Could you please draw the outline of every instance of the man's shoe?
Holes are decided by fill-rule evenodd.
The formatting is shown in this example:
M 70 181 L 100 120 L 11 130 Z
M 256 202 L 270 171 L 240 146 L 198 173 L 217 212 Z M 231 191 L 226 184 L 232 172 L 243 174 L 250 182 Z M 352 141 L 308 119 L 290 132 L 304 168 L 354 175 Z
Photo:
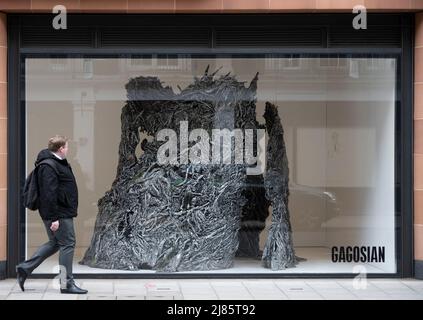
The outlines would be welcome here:
M 16 268 L 17 276 L 17 280 L 20 287 L 22 291 L 25 291 L 24 287 L 24 283 L 25 283 L 27 277 L 27 273 L 20 267 L 17 266 Z
M 82 289 L 77 286 L 76 285 L 73 281 L 72 283 L 68 284 L 66 289 L 60 289 L 61 293 L 64 294 L 85 294 L 89 291 L 88 290 Z

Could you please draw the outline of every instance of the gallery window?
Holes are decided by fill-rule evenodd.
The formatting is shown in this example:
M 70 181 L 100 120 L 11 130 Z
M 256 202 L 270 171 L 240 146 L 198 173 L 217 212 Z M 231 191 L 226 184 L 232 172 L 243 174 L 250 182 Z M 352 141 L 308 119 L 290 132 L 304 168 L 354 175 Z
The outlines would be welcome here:
M 57 133 L 70 137 L 70 161 L 79 186 L 79 215 L 75 222 L 77 245 L 74 273 L 133 273 L 148 274 L 156 272 L 254 274 L 276 274 L 357 273 L 353 269 L 360 265 L 367 273 L 396 273 L 395 196 L 397 162 L 395 121 L 396 115 L 398 61 L 396 56 L 382 55 L 226 55 L 152 54 L 102 57 L 60 56 L 25 57 L 23 70 L 26 131 L 26 174 L 32 170 L 37 153 L 46 146 L 49 137 Z M 254 163 L 237 162 L 233 153 L 229 163 L 213 163 L 213 129 L 226 129 L 231 133 L 241 129 L 243 142 L 247 141 L 247 130 L 252 130 Z M 26 257 L 46 240 L 42 223 L 36 213 L 27 211 L 25 225 Z M 171 134 L 159 142 L 158 135 L 164 129 L 174 130 L 176 139 L 174 163 L 163 164 L 158 161 L 159 147 L 171 141 Z M 186 124 L 188 153 L 201 149 L 200 163 L 182 161 L 183 128 Z M 44 264 L 34 272 L 46 274 L 58 272 L 56 256 Z M 201 139 L 189 139 L 195 129 L 203 129 Z M 171 158 L 172 145 L 163 154 Z M 252 166 L 257 169 L 250 175 L 245 169 Z M 236 138 L 232 136 L 231 150 L 235 150 Z M 265 134 L 259 137 L 260 128 Z

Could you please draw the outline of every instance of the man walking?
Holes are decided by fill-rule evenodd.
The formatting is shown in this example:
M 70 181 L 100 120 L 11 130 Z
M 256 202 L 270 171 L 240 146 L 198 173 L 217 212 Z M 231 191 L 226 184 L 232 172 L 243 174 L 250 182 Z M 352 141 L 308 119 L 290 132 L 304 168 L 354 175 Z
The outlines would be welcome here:
M 76 181 L 71 168 L 66 158 L 68 150 L 68 138 L 57 135 L 49 139 L 48 148 L 39 152 L 35 165 L 38 166 L 37 171 L 37 177 L 39 192 L 39 212 L 46 229 L 49 241 L 44 244 L 35 252 L 31 258 L 19 264 L 16 268 L 18 282 L 23 292 L 24 290 L 24 283 L 28 275 L 45 260 L 59 250 L 59 261 L 61 272 L 60 278 L 61 282 L 61 293 L 80 294 L 85 294 L 88 290 L 81 289 L 75 284 L 72 273 L 72 267 L 75 244 L 75 236 L 73 220 L 77 215 L 78 199 L 78 191 Z

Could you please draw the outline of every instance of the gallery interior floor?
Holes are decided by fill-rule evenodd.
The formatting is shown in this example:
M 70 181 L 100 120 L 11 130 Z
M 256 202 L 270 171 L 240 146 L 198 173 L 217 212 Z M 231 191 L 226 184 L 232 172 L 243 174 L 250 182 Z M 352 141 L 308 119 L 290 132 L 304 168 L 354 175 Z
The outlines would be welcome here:
M 308 259 L 305 261 L 301 261 L 296 267 L 278 271 L 274 271 L 262 267 L 260 260 L 240 258 L 236 258 L 233 268 L 227 269 L 208 271 L 201 271 L 179 272 L 177 274 L 285 274 L 289 273 L 294 274 L 308 273 L 312 274 L 331 273 L 355 273 L 359 272 L 374 273 L 386 273 L 383 269 L 378 267 L 373 264 L 362 264 L 360 270 L 354 270 L 358 263 L 332 263 L 330 255 L 330 249 L 325 247 L 296 247 L 296 256 Z M 145 270 L 135 271 L 115 270 L 92 268 L 78 263 L 86 249 L 82 250 L 77 250 L 75 255 L 73 272 L 76 274 L 140 274 L 153 274 L 157 271 Z M 55 254 L 39 266 L 34 272 L 34 274 L 57 274 L 59 270 L 58 263 L 58 254 Z

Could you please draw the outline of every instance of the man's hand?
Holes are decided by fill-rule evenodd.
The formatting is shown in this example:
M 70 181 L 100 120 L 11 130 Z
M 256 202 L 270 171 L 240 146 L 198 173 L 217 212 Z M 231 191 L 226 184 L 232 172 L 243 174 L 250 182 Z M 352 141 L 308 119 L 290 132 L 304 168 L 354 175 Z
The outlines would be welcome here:
M 50 227 L 50 230 L 54 232 L 58 230 L 59 226 L 59 220 L 57 220 L 53 222 L 52 223 Z

